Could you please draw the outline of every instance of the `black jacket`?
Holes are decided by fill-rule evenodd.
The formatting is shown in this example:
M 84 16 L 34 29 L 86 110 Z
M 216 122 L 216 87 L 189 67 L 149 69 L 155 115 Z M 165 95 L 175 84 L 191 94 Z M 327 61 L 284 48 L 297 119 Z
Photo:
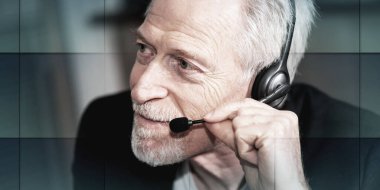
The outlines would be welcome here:
M 379 117 L 371 113 L 331 98 L 316 89 L 306 85 L 293 85 L 284 108 L 295 112 L 299 118 L 302 155 L 305 173 L 311 189 L 380 189 L 380 140 L 368 137 L 380 137 Z M 82 118 L 77 139 L 73 166 L 74 186 L 76 190 L 82 190 L 87 189 L 91 190 L 106 189 L 114 190 L 123 189 L 171 189 L 177 168 L 180 164 L 158 167 L 151 167 L 137 160 L 131 150 L 130 138 L 133 119 L 133 114 L 129 90 L 119 94 L 95 100 L 89 105 Z

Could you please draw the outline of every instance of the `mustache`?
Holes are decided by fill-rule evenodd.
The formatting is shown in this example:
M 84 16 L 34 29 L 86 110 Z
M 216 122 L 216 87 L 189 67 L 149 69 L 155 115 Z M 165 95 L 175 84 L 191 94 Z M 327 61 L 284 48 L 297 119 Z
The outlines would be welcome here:
M 140 115 L 145 118 L 150 120 L 162 122 L 168 122 L 173 119 L 179 117 L 183 117 L 181 113 L 181 112 L 174 108 L 171 108 L 160 105 L 161 106 L 155 105 L 157 103 L 147 102 L 143 104 L 137 104 L 133 101 L 133 109 L 135 113 Z

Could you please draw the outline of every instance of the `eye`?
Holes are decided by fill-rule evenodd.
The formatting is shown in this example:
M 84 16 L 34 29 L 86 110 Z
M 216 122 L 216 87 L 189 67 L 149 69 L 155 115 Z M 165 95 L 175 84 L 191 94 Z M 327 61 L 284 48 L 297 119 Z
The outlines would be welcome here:
M 140 43 L 135 44 L 138 46 L 138 51 L 143 52 L 144 52 L 145 48 L 145 45 Z
M 145 55 L 152 55 L 153 53 L 153 52 L 152 48 L 151 48 L 146 45 L 142 43 L 138 43 L 136 44 L 138 47 L 138 52 Z
M 189 69 L 190 68 L 190 64 L 184 60 L 182 59 L 178 59 L 178 63 L 181 68 L 184 69 Z
M 152 47 L 142 43 L 137 42 L 136 44 L 138 48 L 137 53 L 137 61 L 143 64 L 147 64 L 154 58 L 155 54 L 155 52 L 153 48 Z
M 190 62 L 183 58 L 179 57 L 173 57 L 172 61 L 171 62 L 173 67 L 176 68 L 177 72 L 181 73 L 182 74 L 192 74 L 198 72 L 200 72 L 200 69 L 196 66 L 194 65 Z

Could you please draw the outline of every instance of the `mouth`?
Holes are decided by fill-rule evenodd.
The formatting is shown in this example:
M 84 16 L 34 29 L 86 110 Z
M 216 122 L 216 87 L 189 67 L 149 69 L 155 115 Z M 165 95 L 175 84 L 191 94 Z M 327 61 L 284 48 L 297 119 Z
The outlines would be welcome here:
M 146 121 L 151 122 L 164 124 L 168 124 L 170 120 L 164 120 L 153 118 L 137 113 L 135 113 L 136 117 L 137 115 L 139 119 L 140 118 Z

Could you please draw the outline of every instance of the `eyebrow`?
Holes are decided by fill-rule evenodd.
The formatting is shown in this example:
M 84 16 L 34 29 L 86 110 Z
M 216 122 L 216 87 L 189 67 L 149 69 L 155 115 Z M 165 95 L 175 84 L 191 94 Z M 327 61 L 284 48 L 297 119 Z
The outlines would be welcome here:
M 178 49 L 174 49 L 173 52 L 174 54 L 179 56 L 182 57 L 191 59 L 197 61 L 198 65 L 205 67 L 203 68 L 209 70 L 212 68 L 210 64 L 207 62 L 206 62 L 205 58 L 201 56 L 197 53 L 196 52 L 186 51 L 180 48 Z
M 190 53 L 179 49 L 175 49 L 177 50 L 174 50 L 175 54 L 181 56 L 181 57 L 185 57 L 197 60 L 197 58 L 199 58 L 199 56 L 197 56 L 197 54 Z
M 135 29 L 135 34 L 137 38 L 148 44 L 150 44 L 146 38 L 144 36 L 142 32 L 138 29 L 136 31 Z

